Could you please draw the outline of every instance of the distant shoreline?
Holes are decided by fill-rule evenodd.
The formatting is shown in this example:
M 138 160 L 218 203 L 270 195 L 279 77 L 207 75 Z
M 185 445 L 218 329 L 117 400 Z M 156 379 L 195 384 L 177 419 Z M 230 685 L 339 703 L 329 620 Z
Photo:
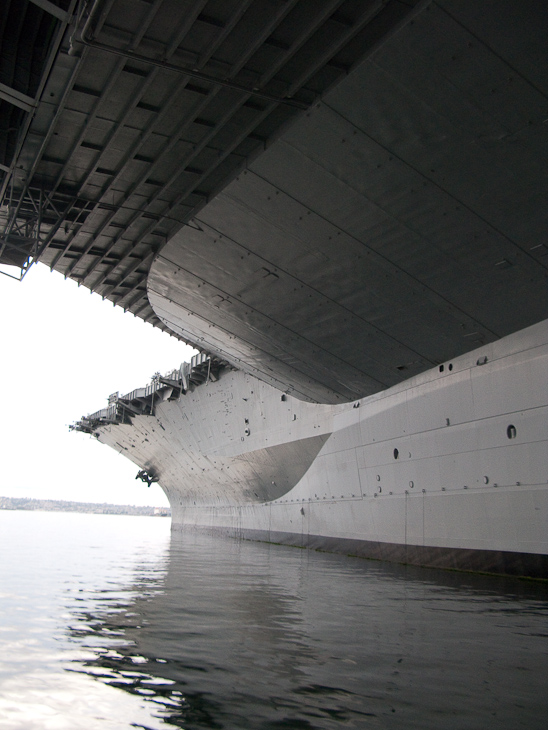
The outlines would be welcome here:
M 167 507 L 140 506 L 130 505 L 118 505 L 106 503 L 90 503 L 60 500 L 5 497 L 0 497 L 0 510 L 12 511 L 16 510 L 31 511 L 48 511 L 96 514 L 133 515 L 142 516 L 158 516 L 167 517 L 171 515 L 171 510 Z

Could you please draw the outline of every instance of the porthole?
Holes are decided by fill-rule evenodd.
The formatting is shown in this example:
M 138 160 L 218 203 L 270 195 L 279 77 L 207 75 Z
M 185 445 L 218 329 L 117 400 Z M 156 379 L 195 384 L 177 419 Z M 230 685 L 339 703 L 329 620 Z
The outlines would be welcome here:
M 513 424 L 509 424 L 507 428 L 507 431 L 506 431 L 508 439 L 512 439 L 516 438 L 517 432 L 516 428 Z
M 448 366 L 449 371 L 452 371 L 453 367 L 453 365 L 451 362 Z
M 439 365 L 439 371 L 440 373 L 444 372 L 444 365 L 442 364 L 443 365 Z
M 398 459 L 399 453 L 398 449 L 396 448 L 395 447 L 393 453 L 394 459 Z

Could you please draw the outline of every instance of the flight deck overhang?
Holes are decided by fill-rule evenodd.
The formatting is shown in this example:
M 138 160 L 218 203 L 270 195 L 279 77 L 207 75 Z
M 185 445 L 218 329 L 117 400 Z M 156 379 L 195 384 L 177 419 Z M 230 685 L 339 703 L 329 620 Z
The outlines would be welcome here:
M 548 317 L 548 163 L 548 4 L 534 0 L 275 0 L 94 0 L 9 0 L 0 9 L 0 126 L 8 143 L 0 149 L 0 262 L 23 273 L 38 260 L 146 321 L 301 398 L 329 402 L 350 400 L 381 390 L 448 359 Z
M 148 277 L 148 297 L 155 311 L 168 328 L 255 375 L 308 401 L 335 402 L 357 398 L 386 388 L 444 361 L 528 326 L 548 317 L 547 174 L 548 59 L 544 33 L 548 28 L 548 7 L 537 3 L 475 3 L 447 0 L 430 4 L 306 112 L 180 230 L 157 255 Z
M 398 28 L 426 0 L 210 0 L 6 0 L 0 8 L 0 85 L 0 104 L 0 130 L 8 131 L 5 149 L 0 135 L 0 263 L 9 265 L 16 275 L 22 275 L 37 260 L 161 329 L 168 329 L 150 307 L 145 286 L 150 264 L 163 245 L 287 125 L 346 74 L 356 63 Z M 30 66 L 35 83 L 23 83 Z

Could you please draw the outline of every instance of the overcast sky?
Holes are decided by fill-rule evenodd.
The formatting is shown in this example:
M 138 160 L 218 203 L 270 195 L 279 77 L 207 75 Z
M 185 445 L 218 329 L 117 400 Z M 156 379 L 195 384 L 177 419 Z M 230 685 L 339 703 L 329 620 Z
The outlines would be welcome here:
M 135 477 L 138 467 L 111 449 L 85 434 L 69 431 L 68 426 L 81 417 L 106 406 L 108 394 L 117 391 L 124 393 L 147 384 L 155 372 L 166 372 L 189 360 L 194 353 L 192 349 L 98 296 L 39 264 L 32 267 L 21 283 L 0 274 L 0 399 L 1 407 L 0 430 L 0 496 L 35 497 L 124 504 L 167 506 L 167 499 L 157 484 L 149 488 Z

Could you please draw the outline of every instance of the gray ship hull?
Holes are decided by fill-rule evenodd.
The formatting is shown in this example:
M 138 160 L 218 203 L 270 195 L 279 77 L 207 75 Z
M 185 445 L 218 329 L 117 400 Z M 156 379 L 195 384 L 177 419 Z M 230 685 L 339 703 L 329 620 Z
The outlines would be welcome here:
M 201 385 L 170 377 L 157 384 L 147 413 L 145 393 L 136 391 L 78 426 L 125 455 L 162 486 L 171 504 L 173 530 L 201 529 L 230 535 L 422 565 L 546 577 L 548 573 L 548 487 L 547 483 L 548 409 L 548 320 L 457 358 L 380 393 L 341 406 L 304 403 L 241 371 L 222 366 L 214 375 L 209 361 L 205 360 Z

